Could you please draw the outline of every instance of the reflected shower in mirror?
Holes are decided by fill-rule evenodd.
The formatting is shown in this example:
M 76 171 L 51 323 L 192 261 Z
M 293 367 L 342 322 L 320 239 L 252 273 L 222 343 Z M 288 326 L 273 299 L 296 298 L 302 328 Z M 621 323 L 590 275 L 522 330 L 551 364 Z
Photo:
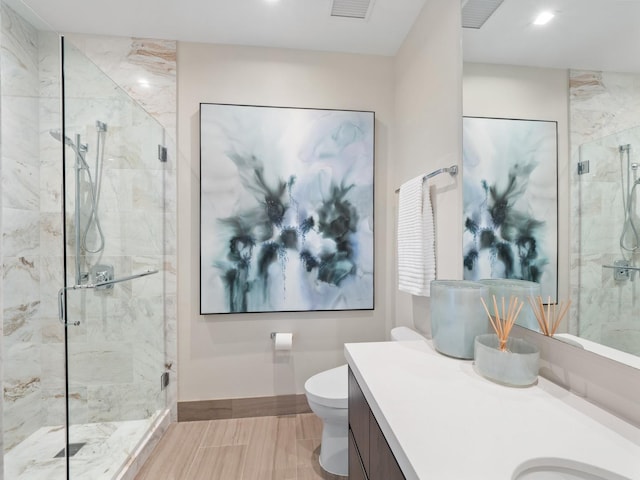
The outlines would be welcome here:
M 548 0 L 543 8 L 554 15 L 546 25 L 535 25 L 535 19 L 541 12 L 541 2 L 534 0 L 504 0 L 480 28 L 463 28 L 464 76 L 463 115 L 558 121 L 559 287 L 559 300 L 572 300 L 570 319 L 561 328 L 560 339 L 640 368 L 640 219 L 638 215 L 640 170 L 640 45 L 637 41 L 637 21 L 640 17 L 640 2 L 617 0 Z M 463 11 L 475 8 L 487 0 L 469 0 L 463 3 Z
M 589 170 L 577 176 L 577 191 L 580 207 L 577 229 L 581 259 L 578 271 L 579 297 L 577 331 L 579 336 L 628 353 L 640 356 L 640 327 L 637 320 L 640 315 L 640 307 L 638 307 L 640 258 L 639 244 L 640 224 L 637 205 L 640 191 L 637 187 L 640 180 L 638 165 L 640 149 L 640 128 L 633 128 L 580 145 L 579 156 L 582 162 L 589 162 Z

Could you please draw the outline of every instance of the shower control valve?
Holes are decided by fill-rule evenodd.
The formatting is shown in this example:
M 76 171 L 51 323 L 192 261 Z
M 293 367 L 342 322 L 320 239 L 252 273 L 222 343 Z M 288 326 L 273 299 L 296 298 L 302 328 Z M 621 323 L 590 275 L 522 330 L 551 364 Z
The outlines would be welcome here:
M 614 263 L 614 269 L 613 273 L 614 281 L 622 281 L 633 280 L 632 273 L 629 267 L 629 262 L 625 260 L 615 260 Z
M 114 267 L 110 265 L 102 265 L 98 264 L 91 267 L 91 278 L 94 284 L 96 284 L 96 290 L 102 290 L 113 289 L 113 284 L 111 284 L 100 286 L 100 284 L 106 282 L 110 281 L 114 279 Z

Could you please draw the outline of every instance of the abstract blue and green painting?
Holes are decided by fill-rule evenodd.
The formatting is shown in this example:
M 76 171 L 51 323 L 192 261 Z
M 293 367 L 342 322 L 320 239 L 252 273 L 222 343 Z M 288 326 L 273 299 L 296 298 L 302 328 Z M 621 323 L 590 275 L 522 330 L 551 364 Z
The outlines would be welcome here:
M 549 296 L 555 303 L 557 295 L 557 244 L 558 240 L 557 199 L 557 123 L 553 121 L 521 120 L 493 118 L 465 117 L 463 121 L 463 251 L 464 279 L 473 280 L 492 278 L 520 279 L 540 283 L 542 295 L 546 302 Z
M 310 311 L 372 309 L 374 292 L 374 217 L 373 213 L 374 157 L 374 112 L 202 103 L 200 107 L 200 303 L 201 314 L 285 311 Z

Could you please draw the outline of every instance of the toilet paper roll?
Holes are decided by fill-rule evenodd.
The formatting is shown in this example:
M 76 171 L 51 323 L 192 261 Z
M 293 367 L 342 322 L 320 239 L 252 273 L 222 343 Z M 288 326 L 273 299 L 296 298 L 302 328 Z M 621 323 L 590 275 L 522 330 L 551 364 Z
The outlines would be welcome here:
M 276 351 L 287 351 L 291 350 L 292 346 L 292 341 L 293 333 L 276 333 L 274 342 Z

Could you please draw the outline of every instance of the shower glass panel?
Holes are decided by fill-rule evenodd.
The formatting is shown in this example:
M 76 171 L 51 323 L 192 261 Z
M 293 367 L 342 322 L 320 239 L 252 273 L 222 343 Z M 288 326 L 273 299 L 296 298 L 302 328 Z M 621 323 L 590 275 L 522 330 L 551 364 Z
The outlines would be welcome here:
M 582 166 L 579 176 L 579 251 L 578 336 L 636 355 L 640 355 L 640 250 L 640 221 L 638 204 L 640 197 L 640 127 L 628 130 L 581 145 L 579 152 L 579 160 Z
M 165 209 L 164 192 L 165 164 L 160 159 L 164 142 L 164 129 L 80 51 L 68 41 L 63 40 L 64 127 L 62 132 L 51 131 L 51 135 L 65 145 L 65 184 L 66 284 L 60 298 L 67 324 L 68 454 L 69 479 L 115 479 L 165 406 L 165 392 L 161 381 L 164 370 L 164 231 Z
M 48 133 L 50 129 L 61 130 L 61 120 L 59 36 L 38 26 L 34 19 L 15 9 L 6 2 L 1 1 L 0 58 L 0 120 L 2 186 L 0 190 L 1 203 L 2 247 L 2 360 L 3 380 L 2 425 L 4 456 L 0 476 L 7 480 L 37 479 L 60 480 L 65 479 L 65 460 L 53 458 L 64 446 L 65 398 L 64 363 L 64 330 L 57 316 L 57 292 L 63 281 L 63 228 L 61 192 L 62 174 L 62 147 Z

